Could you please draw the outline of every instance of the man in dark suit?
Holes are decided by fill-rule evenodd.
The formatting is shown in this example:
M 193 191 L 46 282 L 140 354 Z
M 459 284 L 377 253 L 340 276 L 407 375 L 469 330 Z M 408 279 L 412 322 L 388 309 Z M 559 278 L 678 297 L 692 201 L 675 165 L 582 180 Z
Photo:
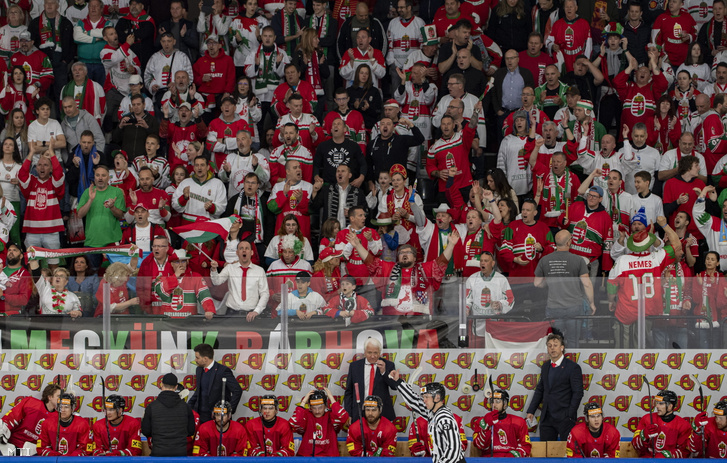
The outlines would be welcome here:
M 540 426 L 540 440 L 545 441 L 566 440 L 572 427 L 576 424 L 577 412 L 584 394 L 582 372 L 581 367 L 576 363 L 564 357 L 565 348 L 563 338 L 560 334 L 550 334 L 547 339 L 547 348 L 550 361 L 545 362 L 541 369 L 541 375 L 532 401 L 527 411 L 527 419 L 531 423 L 538 406 L 542 403 Z
M 493 75 L 492 106 L 497 115 L 497 128 L 501 127 L 509 114 L 521 107 L 521 96 L 522 90 L 526 87 L 536 88 L 532 74 L 529 70 L 523 67 L 519 67 L 519 55 L 516 50 L 510 49 L 504 55 L 506 66 L 497 70 Z M 498 129 L 498 140 L 502 140 L 502 135 Z
M 214 349 L 208 344 L 199 344 L 194 349 L 197 366 L 196 373 L 196 389 L 189 401 L 189 405 L 199 414 L 200 422 L 203 423 L 212 419 L 212 411 L 215 404 L 222 399 L 222 379 L 227 378 L 224 400 L 230 402 L 233 415 L 242 396 L 242 390 L 230 368 L 222 365 L 214 361 Z
M 365 396 L 373 395 L 380 397 L 383 402 L 383 416 L 392 421 L 396 418 L 389 389 L 396 388 L 397 383 L 389 377 L 389 373 L 396 368 L 392 362 L 380 357 L 382 348 L 380 341 L 374 338 L 369 338 L 364 345 L 364 352 L 365 358 L 352 362 L 350 365 L 344 399 L 344 407 L 353 422 L 357 421 L 360 416 L 360 403 L 356 402 L 355 384 L 359 384 L 359 395 L 361 401 Z M 372 372 L 374 376 L 372 384 L 371 379 Z

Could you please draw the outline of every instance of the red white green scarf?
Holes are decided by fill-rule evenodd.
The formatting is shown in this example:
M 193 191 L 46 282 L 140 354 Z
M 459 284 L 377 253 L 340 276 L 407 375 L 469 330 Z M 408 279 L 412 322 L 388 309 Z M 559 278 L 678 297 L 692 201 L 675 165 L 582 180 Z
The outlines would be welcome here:
M 257 73 L 255 81 L 255 92 L 258 96 L 267 92 L 274 92 L 280 82 L 279 76 L 275 73 L 274 69 L 276 65 L 277 54 L 279 53 L 277 46 L 273 45 L 271 52 L 267 53 L 263 52 L 263 46 L 261 43 L 256 52 L 260 57 L 261 61 L 260 65 L 257 68 Z
M 714 26 L 715 20 L 713 17 L 707 24 L 707 37 L 709 42 L 710 50 L 715 50 L 720 47 L 727 47 L 727 18 L 723 18 L 721 28 L 722 32 L 721 33 L 720 43 L 716 44 L 714 41 Z
M 281 9 L 279 13 L 281 16 L 281 20 L 284 37 L 295 35 L 301 27 L 299 18 L 296 12 L 289 14 L 285 13 L 284 9 Z M 298 39 L 286 42 L 287 54 L 292 57 L 298 42 Z

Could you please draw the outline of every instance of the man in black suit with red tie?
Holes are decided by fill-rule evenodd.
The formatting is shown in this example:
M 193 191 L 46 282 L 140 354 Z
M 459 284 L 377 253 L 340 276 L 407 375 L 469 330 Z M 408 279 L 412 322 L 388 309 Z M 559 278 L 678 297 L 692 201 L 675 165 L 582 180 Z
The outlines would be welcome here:
M 576 363 L 564 357 L 565 346 L 562 335 L 553 333 L 547 337 L 547 348 L 550 361 L 546 361 L 541 368 L 540 379 L 535 390 L 533 399 L 527 411 L 527 418 L 530 423 L 534 418 L 534 414 L 542 402 L 540 425 L 540 437 L 541 441 L 567 440 L 570 430 L 576 423 L 578 409 L 584 394 L 582 372 L 581 367 Z
M 355 384 L 359 384 L 359 396 L 361 400 L 370 395 L 378 396 L 383 402 L 382 416 L 393 422 L 396 417 L 390 395 L 390 388 L 396 389 L 397 383 L 389 377 L 389 372 L 395 369 L 395 365 L 390 361 L 380 357 L 382 348 L 380 341 L 374 338 L 368 338 L 364 345 L 364 358 L 351 363 L 349 369 L 344 397 L 344 408 L 349 415 L 352 423 L 357 421 L 360 416 L 360 408 L 361 404 L 356 402 Z
M 242 395 L 242 390 L 231 369 L 214 361 L 214 349 L 208 344 L 199 344 L 194 348 L 196 365 L 196 390 L 188 402 L 192 409 L 198 412 L 201 423 L 211 420 L 213 408 L 216 403 L 222 400 L 222 379 L 226 377 L 225 394 L 224 400 L 230 402 L 232 413 L 234 415 Z

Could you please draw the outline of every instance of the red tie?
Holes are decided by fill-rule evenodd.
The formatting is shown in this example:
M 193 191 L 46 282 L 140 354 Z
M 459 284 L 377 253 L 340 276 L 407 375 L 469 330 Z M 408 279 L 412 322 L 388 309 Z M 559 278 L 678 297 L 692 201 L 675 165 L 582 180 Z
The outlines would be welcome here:
M 243 302 L 246 300 L 246 278 L 249 267 L 242 267 L 241 265 L 242 273 L 243 273 L 241 281 L 241 298 Z
M 369 383 L 368 394 L 369 396 L 373 395 L 374 382 L 375 376 L 375 371 L 374 364 L 371 364 L 370 378 Z
M 553 367 L 553 368 L 557 366 L 557 364 L 553 362 L 551 363 L 551 367 Z
M 204 370 L 204 372 L 208 372 L 209 371 L 209 367 L 205 367 Z

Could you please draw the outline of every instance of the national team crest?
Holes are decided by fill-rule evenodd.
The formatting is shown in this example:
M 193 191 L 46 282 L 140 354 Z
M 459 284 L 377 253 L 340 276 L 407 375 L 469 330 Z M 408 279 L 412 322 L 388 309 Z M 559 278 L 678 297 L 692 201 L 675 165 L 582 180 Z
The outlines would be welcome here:
M 646 105 L 646 101 L 645 96 L 639 93 L 632 99 L 631 112 L 632 115 L 638 117 L 645 115 Z

